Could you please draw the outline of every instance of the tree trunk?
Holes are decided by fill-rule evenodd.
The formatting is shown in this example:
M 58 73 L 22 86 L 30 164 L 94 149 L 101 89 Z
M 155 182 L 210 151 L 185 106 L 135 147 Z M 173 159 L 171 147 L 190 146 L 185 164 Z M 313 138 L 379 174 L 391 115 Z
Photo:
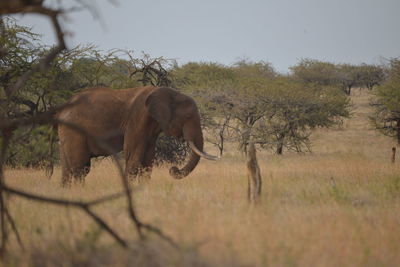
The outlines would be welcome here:
M 276 154 L 281 155 L 283 154 L 283 150 L 284 142 L 285 134 L 282 133 L 278 135 L 277 141 Z
M 224 147 L 224 135 L 226 124 L 227 121 L 225 119 L 225 121 L 222 128 L 219 132 L 219 137 L 220 141 L 218 145 L 219 151 L 219 155 L 222 156 Z
M 246 131 L 242 134 L 239 146 L 239 150 L 244 153 L 246 154 L 247 153 L 247 149 L 248 141 L 250 138 L 250 130 L 244 130 Z
M 244 131 L 241 136 L 241 141 L 239 145 L 239 150 L 246 154 L 247 154 L 247 149 L 251 135 L 251 132 L 253 125 L 246 125 L 246 129 Z
M 255 146 L 253 142 L 249 142 L 249 150 L 247 155 L 248 159 L 247 163 L 248 175 L 248 199 L 250 203 L 255 204 L 259 203 L 260 202 L 261 192 L 262 182 L 260 170 L 257 160 Z
M 392 147 L 392 158 L 391 159 L 392 163 L 395 163 L 396 157 L 396 147 Z
M 347 95 L 349 95 L 350 97 L 351 93 L 352 86 L 348 86 L 347 89 Z
M 221 156 L 223 155 L 224 145 L 224 140 L 225 139 L 221 138 L 220 145 L 218 145 L 219 153 L 220 157 Z
M 283 151 L 283 144 L 281 143 L 280 142 L 277 146 L 276 152 L 278 155 L 282 155 Z

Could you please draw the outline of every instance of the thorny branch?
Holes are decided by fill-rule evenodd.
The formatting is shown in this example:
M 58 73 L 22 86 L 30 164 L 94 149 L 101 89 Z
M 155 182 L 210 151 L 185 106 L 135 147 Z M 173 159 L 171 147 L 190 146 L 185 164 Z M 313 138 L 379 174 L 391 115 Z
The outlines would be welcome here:
M 66 46 L 64 38 L 64 33 L 62 29 L 57 16 L 63 12 L 60 10 L 55 10 L 42 6 L 42 1 L 27 1 L 29 4 L 21 3 L 18 1 L 7 0 L 0 4 L 0 15 L 8 14 L 23 13 L 29 13 L 40 14 L 46 16 L 50 18 L 55 31 L 58 43 L 52 50 L 39 61 L 39 63 L 19 77 L 19 78 L 14 84 L 7 88 L 5 90 L 7 97 L 10 97 L 23 87 L 32 75 L 38 71 L 45 71 L 50 67 L 50 63 L 55 59 L 60 52 L 66 49 Z
M 137 80 L 144 85 L 150 84 L 154 86 L 170 86 L 172 82 L 168 74 L 167 69 L 162 65 L 165 64 L 171 65 L 173 61 L 169 59 L 165 59 L 161 57 L 157 58 L 152 58 L 147 54 L 143 53 L 143 58 L 141 59 L 134 58 L 133 51 L 117 49 L 118 50 L 114 50 L 114 53 L 122 53 L 122 55 L 127 57 L 130 59 L 126 62 L 129 74 L 128 73 L 129 79 L 133 77 L 140 74 L 141 77 Z

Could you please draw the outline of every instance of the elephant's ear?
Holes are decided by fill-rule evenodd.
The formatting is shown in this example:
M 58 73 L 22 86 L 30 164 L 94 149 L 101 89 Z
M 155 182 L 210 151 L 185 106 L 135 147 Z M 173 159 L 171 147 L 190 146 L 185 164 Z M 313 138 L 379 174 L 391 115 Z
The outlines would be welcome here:
M 150 116 L 158 122 L 163 132 L 166 132 L 169 123 L 171 119 L 171 110 L 172 96 L 170 91 L 163 88 L 158 88 L 151 93 L 147 98 L 145 104 L 149 112 Z

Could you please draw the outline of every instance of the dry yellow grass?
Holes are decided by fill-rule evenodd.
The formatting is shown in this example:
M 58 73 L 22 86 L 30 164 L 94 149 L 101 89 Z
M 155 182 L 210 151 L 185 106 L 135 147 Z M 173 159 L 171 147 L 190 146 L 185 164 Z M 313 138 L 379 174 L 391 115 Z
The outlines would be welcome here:
M 42 266 L 98 265 L 124 266 L 131 265 L 146 266 L 392 266 L 400 266 L 400 166 L 390 162 L 390 152 L 394 141 L 374 131 L 368 123 L 368 94 L 358 92 L 352 98 L 354 105 L 352 118 L 345 121 L 342 127 L 329 130 L 319 130 L 314 134 L 313 154 L 275 156 L 265 152 L 258 153 L 263 181 L 262 203 L 257 207 L 250 207 L 247 202 L 245 158 L 230 150 L 220 162 L 202 161 L 194 172 L 184 180 L 172 180 L 166 168 L 155 169 L 151 182 L 139 187 L 135 193 L 135 204 L 142 220 L 158 226 L 182 245 L 183 252 L 178 253 L 154 236 L 142 247 L 138 244 L 136 235 L 125 213 L 125 201 L 119 200 L 100 206 L 96 209 L 122 235 L 130 240 L 132 248 L 127 251 L 122 250 L 104 233 L 99 233 L 94 223 L 79 211 L 39 204 L 15 198 L 10 201 L 11 209 L 25 242 L 26 250 L 22 254 L 16 243 L 12 244 L 12 255 L 9 260 L 8 265 L 27 266 L 31 265 Z M 59 183 L 60 175 L 58 169 L 52 180 L 47 180 L 43 172 L 34 170 L 8 170 L 6 174 L 8 184 L 45 195 L 58 196 L 74 199 L 89 199 L 119 190 L 120 184 L 116 169 L 108 159 L 96 163 L 84 187 L 75 186 L 71 189 L 62 189 Z

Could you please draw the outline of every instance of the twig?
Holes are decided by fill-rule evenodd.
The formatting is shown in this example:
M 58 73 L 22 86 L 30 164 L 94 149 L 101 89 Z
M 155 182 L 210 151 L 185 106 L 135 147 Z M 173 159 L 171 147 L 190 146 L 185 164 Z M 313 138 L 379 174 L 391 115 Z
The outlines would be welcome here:
M 158 228 L 149 224 L 141 224 L 141 227 L 144 228 L 149 231 L 154 233 L 163 239 L 167 242 L 172 246 L 177 249 L 179 249 L 179 245 L 170 237 L 165 234 Z
M 35 195 L 21 190 L 12 188 L 4 184 L 3 184 L 0 189 L 10 194 L 18 195 L 19 196 L 28 199 L 41 202 L 45 202 L 51 204 L 66 206 L 70 206 L 82 209 L 84 211 L 103 228 L 123 247 L 127 247 L 127 243 L 113 230 L 108 226 L 106 222 L 90 210 L 91 205 L 92 206 L 108 200 L 112 197 L 114 199 L 116 198 L 115 194 L 111 196 L 107 197 L 100 200 L 89 202 L 74 201 L 55 198 L 50 198 L 48 197 Z
M 119 162 L 119 158 L 117 154 L 113 155 L 113 159 L 118 169 L 126 195 L 128 207 L 128 212 L 132 221 L 133 221 L 136 229 L 140 238 L 140 239 L 144 240 L 144 236 L 142 230 L 142 228 L 154 233 L 163 239 L 173 247 L 179 249 L 178 245 L 172 238 L 168 236 L 164 233 L 158 228 L 149 224 L 142 223 L 138 218 L 133 205 L 131 188 L 130 188 L 128 179 L 121 166 Z
M 24 248 L 24 246 L 18 230 L 16 224 L 14 220 L 10 214 L 8 209 L 6 209 L 5 212 L 8 220 L 12 228 L 13 232 L 14 232 L 18 242 L 21 247 Z
M 119 175 L 121 178 L 122 183 L 126 197 L 128 208 L 128 213 L 134 224 L 139 236 L 139 238 L 143 240 L 144 238 L 141 228 L 142 223 L 138 220 L 136 213 L 134 209 L 132 198 L 132 195 L 128 180 L 119 162 L 119 157 L 115 154 L 113 157 L 115 163 L 118 169 L 119 173 Z
M 124 196 L 124 193 L 118 193 L 114 194 L 98 199 L 91 201 L 86 201 L 88 202 L 70 200 L 58 198 L 55 198 L 33 194 L 22 190 L 11 187 L 7 185 L 3 185 L 1 188 L 7 192 L 11 194 L 17 195 L 21 197 L 37 201 L 48 202 L 53 204 L 60 205 L 80 207 L 84 207 L 96 205 L 103 203 L 107 201 L 116 199 L 120 197 Z
M 104 229 L 112 236 L 116 239 L 119 244 L 125 248 L 127 247 L 127 243 L 111 228 L 98 216 L 90 210 L 89 206 L 86 206 L 84 209 L 86 213 L 90 216 Z
M 6 251 L 6 246 L 8 238 L 8 234 L 6 226 L 6 205 L 4 193 L 3 189 L 4 181 L 4 171 L 3 166 L 5 159 L 9 143 L 11 136 L 11 131 L 7 130 L 3 130 L 2 133 L 2 139 L 1 146 L 2 144 L 0 155 L 0 212 L 1 234 L 1 239 L 0 254 L 3 255 Z

